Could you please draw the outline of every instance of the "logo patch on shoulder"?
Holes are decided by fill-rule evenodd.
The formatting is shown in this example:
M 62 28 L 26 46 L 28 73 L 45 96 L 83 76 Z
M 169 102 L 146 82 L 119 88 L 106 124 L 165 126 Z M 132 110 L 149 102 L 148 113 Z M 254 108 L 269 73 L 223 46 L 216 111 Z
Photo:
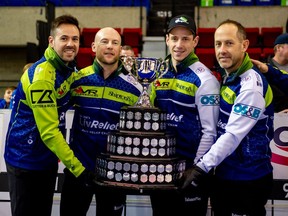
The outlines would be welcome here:
M 31 98 L 32 104 L 40 104 L 49 103 L 53 103 L 53 99 L 51 98 L 52 90 L 32 90 L 31 93 Z
M 217 94 L 212 94 L 210 95 L 202 95 L 200 101 L 202 105 L 209 106 L 219 106 L 220 102 L 220 96 Z
M 205 68 L 201 67 L 198 67 L 195 72 L 197 74 L 201 73 L 205 71 Z
M 233 113 L 235 113 L 235 114 L 250 118 L 255 120 L 258 119 L 261 112 L 261 109 L 257 107 L 251 106 L 245 104 L 241 104 L 239 103 L 234 105 Z
M 41 90 L 33 90 L 30 92 L 31 96 L 32 107 L 35 108 L 41 108 L 56 107 L 56 105 L 53 100 L 51 96 L 52 94 L 52 90 L 45 90 L 39 89 Z

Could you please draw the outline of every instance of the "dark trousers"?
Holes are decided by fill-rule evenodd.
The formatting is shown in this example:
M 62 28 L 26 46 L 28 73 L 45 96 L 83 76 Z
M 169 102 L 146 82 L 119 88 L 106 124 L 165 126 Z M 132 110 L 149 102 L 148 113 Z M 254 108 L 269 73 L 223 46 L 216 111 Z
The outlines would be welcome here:
M 266 211 L 265 206 L 269 198 L 270 194 L 272 190 L 273 182 L 273 175 L 269 174 L 259 179 L 251 181 L 234 181 L 222 180 L 215 177 L 215 180 L 213 182 L 214 185 L 211 196 L 211 203 L 214 214 L 214 216 L 231 216 L 232 213 L 242 215 L 244 214 L 250 216 L 266 216 Z
M 64 169 L 64 180 L 61 193 L 60 212 L 60 216 L 69 216 L 73 215 L 82 216 L 86 216 L 87 212 L 89 209 L 94 194 L 96 198 L 96 216 L 121 216 L 124 207 L 126 203 L 126 193 L 120 189 L 101 186 L 88 186 L 83 182 L 75 177 L 68 169 Z
M 183 216 L 206 216 L 208 204 L 209 193 L 210 189 L 209 185 L 210 177 L 200 186 L 202 187 L 196 187 L 192 186 L 192 185 L 183 191 L 173 190 L 158 190 L 154 192 L 151 192 L 150 197 L 153 214 L 153 216 L 178 216 L 176 215 Z
M 9 187 L 11 203 L 11 208 L 12 216 L 51 216 L 52 207 L 53 203 L 53 198 L 57 174 L 57 168 L 50 170 L 37 171 L 18 168 L 6 164 L 7 170 Z

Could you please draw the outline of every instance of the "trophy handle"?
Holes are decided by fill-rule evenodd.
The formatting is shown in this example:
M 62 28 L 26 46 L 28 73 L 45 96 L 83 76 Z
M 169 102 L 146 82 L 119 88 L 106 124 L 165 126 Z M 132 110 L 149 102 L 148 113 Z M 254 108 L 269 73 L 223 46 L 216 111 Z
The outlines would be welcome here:
M 159 59 L 159 65 L 157 69 L 158 74 L 157 79 L 159 79 L 164 75 L 167 73 L 169 67 L 169 63 L 168 61 L 164 61 L 161 59 Z
M 129 73 L 132 76 L 136 79 L 137 79 L 136 67 L 135 62 L 136 58 L 135 57 L 127 56 L 123 56 L 121 59 L 122 63 L 124 67 Z

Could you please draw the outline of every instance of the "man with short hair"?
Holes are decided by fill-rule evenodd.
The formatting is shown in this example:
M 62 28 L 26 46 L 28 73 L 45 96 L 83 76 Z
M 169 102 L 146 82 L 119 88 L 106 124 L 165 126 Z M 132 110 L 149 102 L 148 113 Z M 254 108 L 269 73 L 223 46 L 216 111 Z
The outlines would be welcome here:
M 70 15 L 63 15 L 56 18 L 51 25 L 51 32 L 49 38 L 49 45 L 42 58 L 35 63 L 22 75 L 16 91 L 6 138 L 5 152 L 4 156 L 6 164 L 8 177 L 12 216 L 51 216 L 54 192 L 58 170 L 58 160 L 60 159 L 67 168 L 77 177 L 85 175 L 85 168 L 82 164 L 76 157 L 66 141 L 65 137 L 65 114 L 69 106 L 70 94 L 69 89 L 73 79 L 73 73 L 75 70 L 75 64 L 74 59 L 78 52 L 80 43 L 80 30 L 78 20 L 74 17 Z
M 125 45 L 123 46 L 122 47 L 120 57 L 135 57 L 135 54 L 133 48 L 129 45 Z
M 282 70 L 288 71 L 288 33 L 284 33 L 284 34 L 279 35 L 276 39 L 274 43 L 274 57 L 271 58 L 269 62 L 272 65 Z
M 194 51 L 199 41 L 199 37 L 196 33 L 196 24 L 192 17 L 184 14 L 174 17 L 170 20 L 166 36 L 166 41 L 170 54 L 165 58 L 169 63 L 169 68 L 167 73 L 166 73 L 152 85 L 151 94 L 151 99 L 155 106 L 167 112 L 167 129 L 176 136 L 176 156 L 181 159 L 186 160 L 186 169 L 190 168 L 210 149 L 216 138 L 216 124 L 218 119 L 219 109 L 219 94 L 220 86 L 218 81 L 209 69 L 204 64 L 200 62 Z M 152 192 L 150 197 L 154 216 L 162 216 L 189 215 L 206 216 L 208 201 L 210 183 L 208 179 L 201 190 L 191 187 L 186 190 L 176 191 L 165 190 Z
M 72 99 L 75 111 L 73 121 L 70 139 L 70 147 L 81 162 L 90 172 L 95 172 L 97 156 L 106 152 L 107 146 L 107 138 L 109 132 L 117 130 L 119 122 L 119 115 L 121 107 L 134 105 L 137 101 L 143 89 L 141 85 L 125 69 L 120 59 L 121 43 L 121 36 L 114 28 L 106 27 L 101 29 L 96 33 L 94 42 L 92 44 L 92 50 L 97 55 L 92 65 L 82 69 L 75 75 L 75 80 L 71 86 Z M 61 196 L 60 211 L 60 216 L 86 216 L 88 210 L 94 195 L 96 196 L 96 212 L 97 216 L 121 216 L 126 202 L 126 192 L 120 189 L 102 186 L 97 186 L 90 182 L 90 186 L 85 179 L 76 178 L 70 170 L 64 169 L 65 178 L 63 184 Z
M 271 81 L 278 77 L 276 76 L 277 71 L 273 73 L 271 72 L 276 70 L 273 69 L 273 67 L 283 71 L 288 71 L 288 33 L 284 33 L 284 34 L 279 35 L 276 39 L 274 43 L 274 56 L 269 58 L 268 59 L 268 63 L 267 61 L 268 66 L 263 66 L 261 62 L 257 60 L 253 60 L 253 63 L 259 66 L 260 71 L 263 72 L 267 72 L 269 67 L 269 70 L 270 72 L 266 74 L 264 73 L 265 77 L 267 77 L 273 91 L 273 98 L 274 108 L 275 112 L 287 112 L 288 106 L 288 96 L 286 92 L 287 86 L 284 86 L 284 90 L 280 85 L 279 87 L 278 82 Z M 277 77 L 273 78 L 272 79 L 273 75 Z M 264 70 L 267 69 L 267 71 Z
M 218 138 L 212 146 L 196 163 L 193 167 L 185 172 L 182 179 L 182 189 L 184 190 L 192 186 L 198 188 L 205 183 L 209 171 L 215 169 L 211 198 L 212 208 L 215 216 L 247 215 L 252 216 L 266 216 L 266 211 L 265 206 L 272 190 L 273 178 L 270 143 L 274 135 L 273 127 L 274 111 L 272 101 L 273 96 L 272 91 L 267 81 L 259 71 L 252 63 L 247 52 L 249 41 L 246 37 L 245 29 L 239 22 L 228 19 L 219 24 L 214 35 L 216 57 L 219 64 L 225 71 L 226 76 L 224 77 L 220 92 L 220 112 L 217 127 Z

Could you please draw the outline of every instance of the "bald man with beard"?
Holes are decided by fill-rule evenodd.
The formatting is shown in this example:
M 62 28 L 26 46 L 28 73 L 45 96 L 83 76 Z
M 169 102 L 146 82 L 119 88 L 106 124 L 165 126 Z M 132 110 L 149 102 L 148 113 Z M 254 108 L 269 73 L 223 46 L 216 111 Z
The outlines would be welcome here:
M 93 64 L 75 73 L 75 80 L 71 86 L 71 93 L 75 111 L 72 128 L 70 146 L 74 153 L 77 157 L 91 174 L 95 171 L 96 159 L 100 154 L 106 152 L 107 134 L 118 128 L 119 114 L 121 107 L 135 104 L 142 91 L 142 86 L 131 77 L 125 69 L 120 60 L 121 42 L 121 37 L 115 29 L 109 27 L 105 27 L 98 31 L 92 44 L 92 49 L 96 56 Z M 97 186 L 91 180 L 83 178 L 77 178 L 66 168 L 64 172 L 65 177 L 61 196 L 60 211 L 60 216 L 69 216 L 73 215 L 82 216 L 86 216 L 90 206 L 93 196 L 96 195 L 96 212 L 97 216 L 121 216 L 126 200 L 126 195 L 123 191 L 113 188 Z M 104 128 L 100 125 L 106 125 Z

